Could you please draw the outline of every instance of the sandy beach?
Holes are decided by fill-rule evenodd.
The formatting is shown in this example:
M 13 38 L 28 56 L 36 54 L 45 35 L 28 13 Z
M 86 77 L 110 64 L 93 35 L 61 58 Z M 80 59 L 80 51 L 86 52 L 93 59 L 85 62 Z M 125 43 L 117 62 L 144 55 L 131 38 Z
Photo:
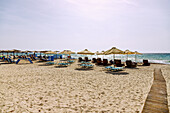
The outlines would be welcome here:
M 144 103 L 151 87 L 153 80 L 153 74 L 154 68 L 161 68 L 164 77 L 167 83 L 168 97 L 168 103 L 170 103 L 170 65 L 152 64 L 149 66 L 139 66 L 135 69 L 130 69 L 126 68 L 122 71 L 116 72 L 108 72 L 104 70 L 104 66 L 96 66 L 91 70 L 78 70 L 79 66 L 78 66 L 76 62 L 67 67 L 59 68 L 53 65 L 49 66 L 40 66 L 42 63 L 27 64 L 23 63 L 17 65 L 15 64 L 4 64 L 0 65 L 0 113 L 12 112 L 17 113 L 38 113 L 38 112 L 42 113 L 46 112 L 53 113 L 139 113 L 143 110 Z

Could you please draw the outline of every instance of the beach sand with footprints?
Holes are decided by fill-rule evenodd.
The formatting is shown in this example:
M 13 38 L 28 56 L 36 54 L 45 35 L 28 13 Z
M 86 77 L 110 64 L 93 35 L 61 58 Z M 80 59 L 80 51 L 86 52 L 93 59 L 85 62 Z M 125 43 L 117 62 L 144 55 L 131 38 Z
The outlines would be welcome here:
M 54 65 L 48 66 L 44 66 L 39 63 L 29 64 L 22 62 L 18 65 L 14 64 L 0 64 L 0 112 L 4 113 L 8 112 L 21 113 L 36 113 L 40 112 L 41 113 L 45 112 L 54 113 L 106 113 L 139 113 L 142 111 L 144 104 L 153 82 L 153 73 L 155 68 L 161 68 L 162 72 L 167 84 L 168 102 L 170 104 L 170 65 L 152 64 L 149 66 L 139 66 L 135 69 L 130 69 L 126 68 L 122 71 L 116 72 L 109 72 L 105 70 L 103 66 L 96 66 L 91 70 L 80 70 L 78 65 L 76 60 L 76 62 L 67 67 L 63 67 L 59 68 Z

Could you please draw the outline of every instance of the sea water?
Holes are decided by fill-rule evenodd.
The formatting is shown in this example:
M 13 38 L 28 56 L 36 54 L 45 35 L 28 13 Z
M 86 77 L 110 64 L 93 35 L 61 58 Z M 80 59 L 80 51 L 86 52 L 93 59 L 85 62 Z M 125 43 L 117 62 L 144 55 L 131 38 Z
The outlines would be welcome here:
M 149 61 L 151 63 L 157 63 L 166 64 L 170 64 L 170 53 L 143 53 L 145 54 L 137 55 L 126 55 L 122 54 L 110 55 L 76 55 L 76 54 L 72 56 L 75 56 L 76 58 L 80 57 L 84 57 L 86 56 L 90 59 L 94 58 L 98 58 L 98 57 L 102 59 L 106 59 L 111 60 L 116 59 L 120 59 L 124 62 L 127 60 L 131 60 L 137 62 L 143 62 L 143 59 L 145 59 Z

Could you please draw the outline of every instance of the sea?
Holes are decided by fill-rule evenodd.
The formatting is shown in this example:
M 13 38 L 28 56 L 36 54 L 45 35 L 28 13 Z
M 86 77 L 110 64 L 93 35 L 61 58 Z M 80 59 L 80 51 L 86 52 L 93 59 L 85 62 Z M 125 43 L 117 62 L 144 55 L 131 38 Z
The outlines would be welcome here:
M 120 54 L 112 55 L 89 55 L 87 56 L 91 59 L 92 58 L 96 58 L 100 57 L 102 59 L 106 59 L 110 60 L 117 59 L 121 59 L 121 61 L 125 62 L 127 60 L 131 60 L 135 62 L 143 62 L 143 58 L 144 59 L 148 60 L 150 63 L 155 63 L 166 64 L 170 64 L 170 53 L 144 53 L 140 55 L 132 55 L 134 54 L 130 55 L 124 55 Z M 86 55 L 84 55 L 74 55 L 77 57 L 82 57 Z
M 124 62 L 127 60 L 131 60 L 135 62 L 143 62 L 143 59 L 145 59 L 149 61 L 151 63 L 169 64 L 170 64 L 170 53 L 144 53 L 140 55 L 133 55 L 135 54 L 129 55 L 122 54 L 108 55 L 88 55 L 72 54 L 71 56 L 72 58 L 76 58 L 76 59 L 80 57 L 88 57 L 90 59 L 94 58 L 109 59 L 107 60 L 121 59 L 123 63 Z M 65 58 L 69 55 L 63 55 L 63 58 Z M 24 53 L 18 53 L 18 55 L 22 55 Z M 40 55 L 39 53 L 36 55 Z M 3 54 L 6 55 L 6 53 Z M 11 55 L 10 53 L 9 55 Z M 42 53 L 41 55 L 43 55 Z

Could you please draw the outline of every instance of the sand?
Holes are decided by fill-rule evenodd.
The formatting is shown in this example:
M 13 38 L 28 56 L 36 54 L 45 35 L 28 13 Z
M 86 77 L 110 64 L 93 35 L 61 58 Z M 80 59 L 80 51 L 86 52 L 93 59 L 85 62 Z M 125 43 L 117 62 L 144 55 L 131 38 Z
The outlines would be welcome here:
M 28 64 L 22 63 L 18 65 L 14 64 L 4 64 L 0 65 L 0 113 L 12 112 L 17 113 L 36 113 L 40 112 L 42 113 L 46 112 L 53 113 L 113 113 L 139 113 L 143 110 L 144 103 L 151 87 L 153 80 L 153 71 L 155 67 L 161 68 L 168 85 L 168 98 L 170 103 L 170 88 L 169 84 L 170 74 L 170 65 L 162 65 L 154 64 L 150 66 L 140 66 L 136 69 L 125 69 L 119 72 L 113 72 L 109 73 L 101 66 L 95 66 L 93 70 L 77 70 L 79 67 L 76 62 L 71 65 L 67 67 L 59 68 L 53 65 L 49 66 L 39 66 L 44 63 L 40 63 Z

